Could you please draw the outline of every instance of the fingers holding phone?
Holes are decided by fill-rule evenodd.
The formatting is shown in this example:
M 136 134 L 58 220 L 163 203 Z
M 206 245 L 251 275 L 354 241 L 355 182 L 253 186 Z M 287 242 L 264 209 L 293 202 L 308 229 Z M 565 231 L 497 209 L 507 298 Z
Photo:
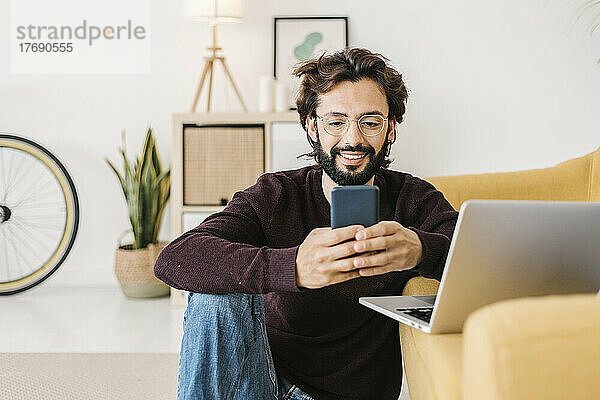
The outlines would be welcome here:
M 346 281 L 360 276 L 353 263 L 353 256 L 358 254 L 355 249 L 355 234 L 364 227 L 360 225 L 352 225 L 336 229 L 326 228 L 317 228 L 311 231 L 304 241 L 299 247 L 296 259 L 296 280 L 299 287 L 315 289 Z
M 410 229 L 406 228 L 396 221 L 382 221 L 377 224 L 357 232 L 355 245 L 357 250 L 363 251 L 368 250 L 378 252 L 374 255 L 366 255 L 359 257 L 353 257 L 354 264 L 359 270 L 360 276 L 372 276 L 386 273 L 411 269 L 418 265 L 423 260 L 423 245 L 417 233 Z
M 412 231 L 405 228 L 395 221 L 379 221 L 379 190 L 377 186 L 367 185 L 333 187 L 331 199 L 331 228 L 317 228 L 312 231 L 299 248 L 296 261 L 296 274 L 298 287 L 318 288 L 364 276 L 370 276 L 413 268 L 422 257 L 422 247 L 418 236 Z M 361 229 L 363 237 L 357 234 Z

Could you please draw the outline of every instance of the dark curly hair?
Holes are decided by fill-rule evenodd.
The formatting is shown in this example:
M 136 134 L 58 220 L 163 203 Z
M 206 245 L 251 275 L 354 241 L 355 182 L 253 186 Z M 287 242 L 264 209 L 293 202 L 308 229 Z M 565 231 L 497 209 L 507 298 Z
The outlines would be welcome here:
M 292 74 L 302 79 L 296 103 L 301 125 L 307 134 L 307 138 L 314 151 L 301 155 L 297 158 L 304 156 L 313 157 L 317 162 L 317 143 L 310 137 L 306 123 L 307 115 L 311 118 L 316 118 L 316 109 L 319 103 L 319 95 L 328 92 L 337 84 L 344 81 L 357 82 L 364 78 L 369 78 L 376 82 L 385 94 L 389 108 L 389 118 L 400 124 L 403 120 L 408 92 L 401 75 L 398 71 L 389 65 L 389 60 L 381 54 L 372 52 L 363 48 L 347 48 L 332 54 L 323 53 L 320 57 L 308 60 L 296 66 Z M 385 161 L 382 167 L 387 168 L 392 161 L 387 158 L 391 149 L 391 143 L 389 143 Z

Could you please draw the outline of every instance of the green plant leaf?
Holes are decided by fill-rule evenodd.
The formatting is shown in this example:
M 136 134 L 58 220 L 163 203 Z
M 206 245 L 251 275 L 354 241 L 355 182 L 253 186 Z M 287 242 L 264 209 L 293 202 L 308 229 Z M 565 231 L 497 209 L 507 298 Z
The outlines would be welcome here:
M 158 152 L 151 128 L 149 128 L 143 146 L 141 156 L 135 158 L 135 164 L 129 161 L 124 150 L 120 151 L 123 161 L 123 174 L 121 175 L 110 161 L 106 160 L 118 177 L 122 187 L 127 205 L 129 218 L 134 237 L 133 249 L 145 248 L 150 243 L 156 243 L 164 208 L 170 196 L 170 170 L 162 171 Z
M 108 158 L 105 158 L 105 160 L 114 172 L 118 179 L 121 187 L 125 196 L 126 196 L 126 191 L 125 186 L 124 179 L 121 175 L 116 168 Z

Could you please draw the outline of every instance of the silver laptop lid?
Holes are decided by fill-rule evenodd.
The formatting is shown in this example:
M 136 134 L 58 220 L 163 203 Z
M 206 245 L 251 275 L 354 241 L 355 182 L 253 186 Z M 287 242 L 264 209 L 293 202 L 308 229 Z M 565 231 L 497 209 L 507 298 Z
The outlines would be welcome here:
M 460 332 L 467 316 L 477 308 L 505 299 L 541 295 L 579 293 L 596 293 L 600 287 L 600 203 L 496 200 L 470 200 L 462 204 L 431 321 L 431 333 Z

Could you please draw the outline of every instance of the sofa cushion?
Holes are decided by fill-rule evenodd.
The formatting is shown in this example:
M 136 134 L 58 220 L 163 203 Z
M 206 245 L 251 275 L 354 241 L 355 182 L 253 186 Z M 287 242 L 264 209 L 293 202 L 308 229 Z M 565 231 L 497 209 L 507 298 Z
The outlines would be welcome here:
M 427 334 L 400 323 L 400 338 L 402 346 L 402 352 L 405 365 L 410 365 L 405 371 L 409 385 L 409 394 L 412 399 L 461 399 L 462 357 L 462 334 L 447 334 L 437 335 Z M 432 295 L 437 293 L 439 282 L 435 280 L 419 277 L 415 277 L 408 281 L 403 292 L 404 295 Z
M 541 296 L 503 301 L 482 308 L 472 313 L 466 322 L 464 330 L 463 375 L 463 399 L 487 399 L 492 400 L 515 399 L 600 399 L 600 300 L 594 294 L 576 295 Z
M 426 334 L 403 324 L 400 329 L 400 335 L 404 364 L 411 368 L 405 368 L 410 398 L 418 400 L 461 399 L 462 362 L 462 334 L 444 334 L 438 335 Z
M 548 200 L 569 201 L 600 201 L 600 147 L 594 152 L 581 157 L 569 160 L 548 168 L 511 172 L 492 173 L 452 176 L 425 178 L 443 193 L 445 197 L 455 209 L 459 210 L 463 202 L 470 199 Z

